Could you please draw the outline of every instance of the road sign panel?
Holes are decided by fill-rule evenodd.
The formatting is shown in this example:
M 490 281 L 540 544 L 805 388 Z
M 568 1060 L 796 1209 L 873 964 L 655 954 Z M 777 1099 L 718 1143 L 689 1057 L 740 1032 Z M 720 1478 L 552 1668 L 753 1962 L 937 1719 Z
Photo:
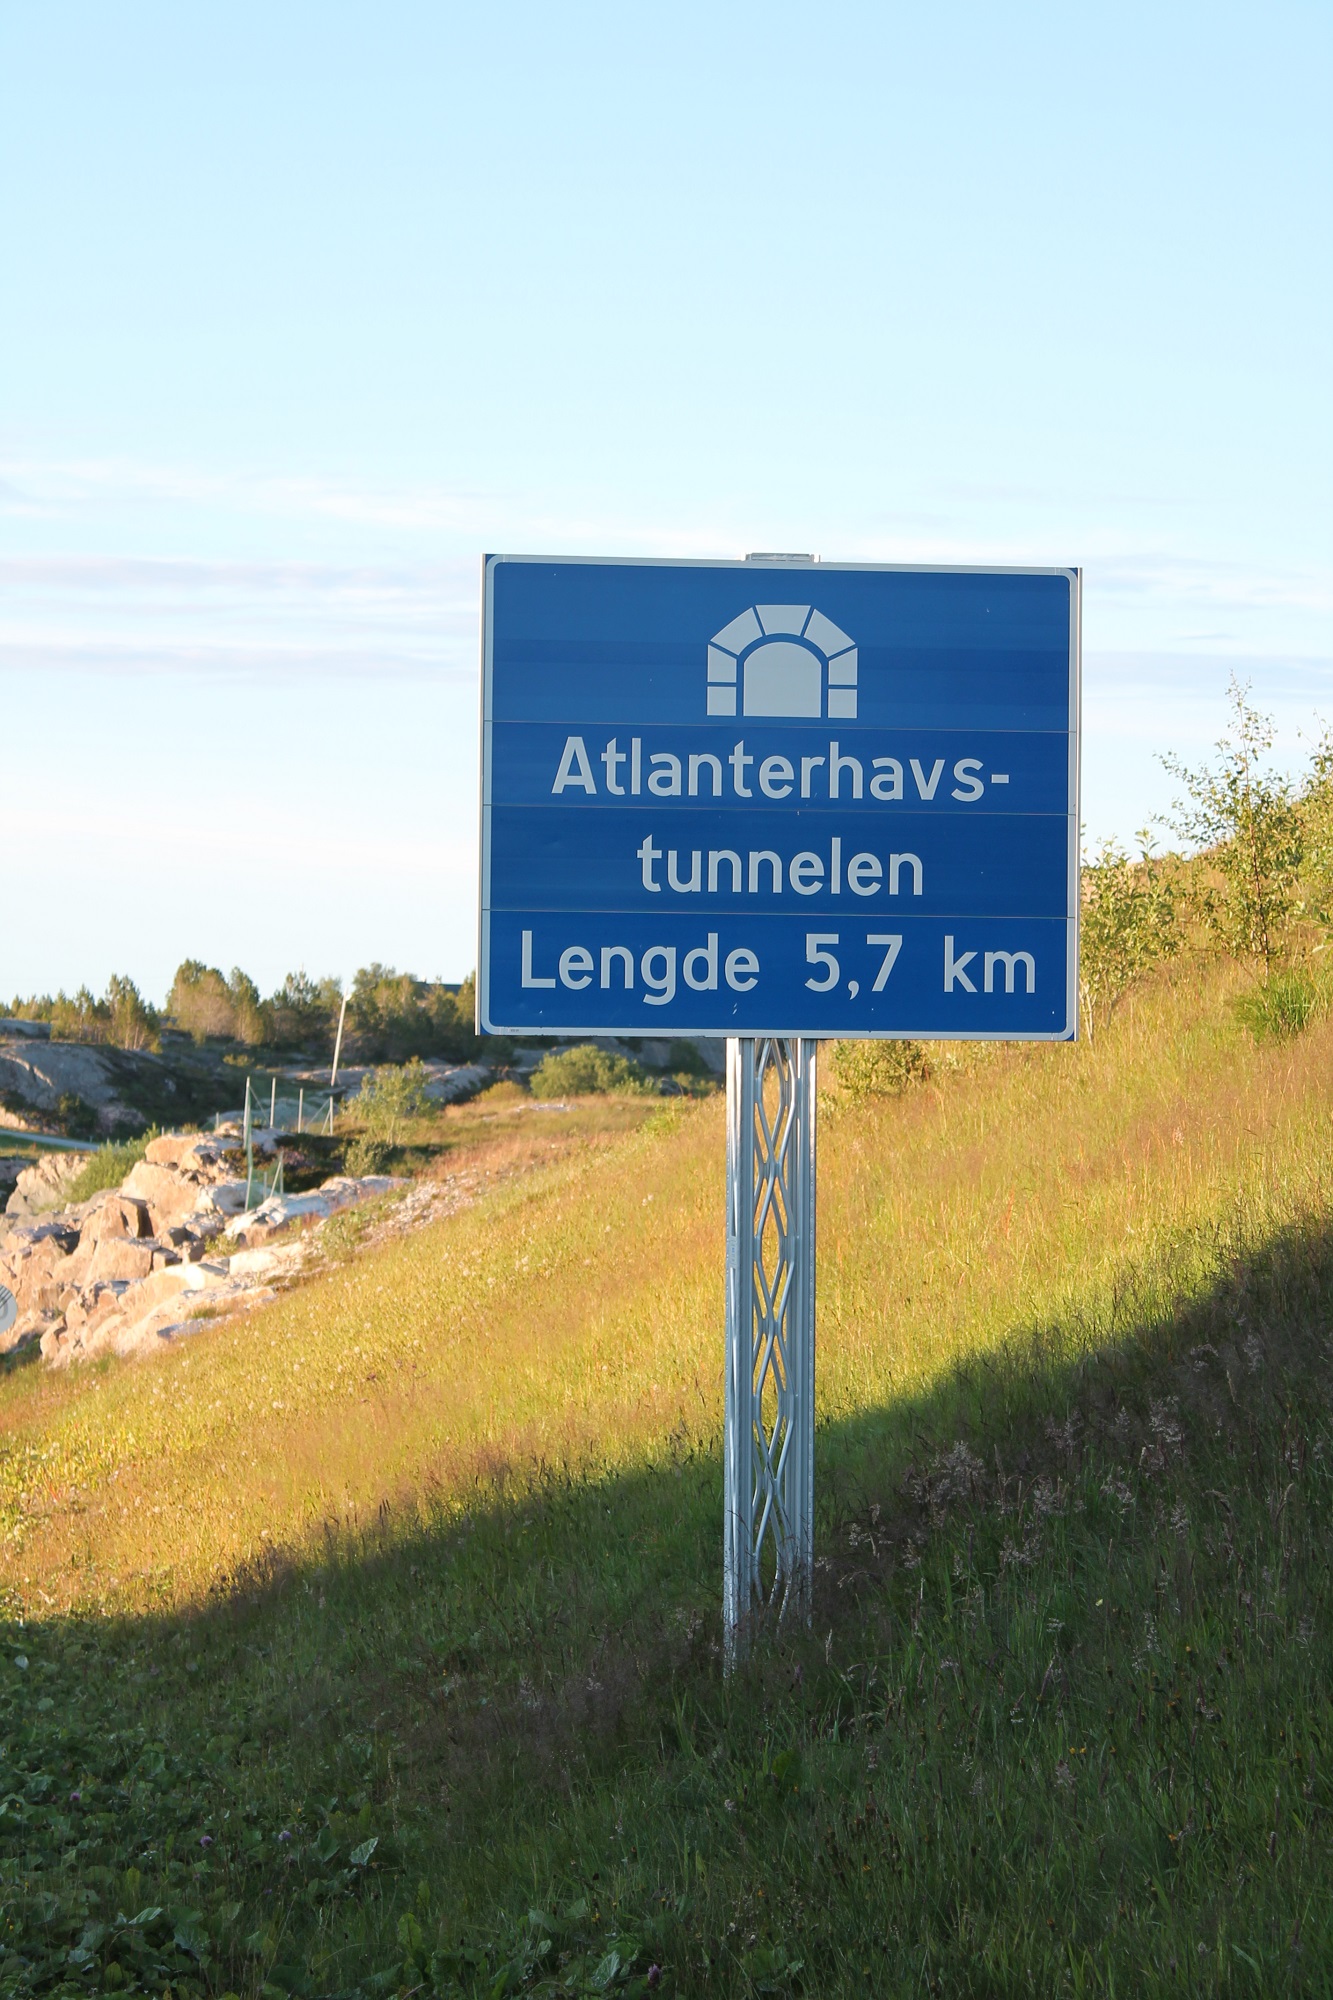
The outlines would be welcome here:
M 1077 1030 L 1079 572 L 1072 570 L 927 569 L 810 563 L 693 563 L 487 557 L 483 570 L 482 903 L 478 1014 L 491 1032 L 1065 1039 Z

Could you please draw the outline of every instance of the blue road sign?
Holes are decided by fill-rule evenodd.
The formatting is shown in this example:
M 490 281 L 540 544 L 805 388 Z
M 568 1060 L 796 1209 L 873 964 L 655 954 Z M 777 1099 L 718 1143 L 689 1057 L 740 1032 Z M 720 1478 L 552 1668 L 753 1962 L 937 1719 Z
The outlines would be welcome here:
M 912 568 L 805 562 L 663 562 L 487 557 L 483 570 L 482 874 L 478 1018 L 492 1032 L 1070 1039 L 1077 1029 L 1079 571 Z

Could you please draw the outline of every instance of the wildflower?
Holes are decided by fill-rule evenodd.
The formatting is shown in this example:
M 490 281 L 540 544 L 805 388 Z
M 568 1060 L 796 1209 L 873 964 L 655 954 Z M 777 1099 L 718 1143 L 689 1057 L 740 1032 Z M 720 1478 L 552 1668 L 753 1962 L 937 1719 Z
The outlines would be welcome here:
M 292 1837 L 290 1830 L 285 1828 L 279 1832 L 278 1837 L 279 1842 L 289 1842 Z
M 651 1990 L 660 1986 L 662 1977 L 662 1969 L 658 1963 L 652 1963 L 649 1968 L 646 1977 L 646 1983 Z
M 82 1796 L 80 1790 L 73 1790 L 69 1795 L 69 1805 L 77 1805 L 81 1803 Z
M 209 1848 L 213 1844 L 213 1837 L 207 1834 L 202 1834 L 199 1839 L 199 1845 L 205 1849 Z

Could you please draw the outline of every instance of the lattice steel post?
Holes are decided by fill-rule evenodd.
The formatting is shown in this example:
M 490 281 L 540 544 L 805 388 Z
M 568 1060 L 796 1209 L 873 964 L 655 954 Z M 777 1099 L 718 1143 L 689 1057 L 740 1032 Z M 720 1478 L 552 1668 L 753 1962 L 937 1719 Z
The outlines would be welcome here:
M 764 1614 L 810 1616 L 813 1554 L 816 1041 L 747 1038 L 728 1040 L 727 1280 L 724 1506 L 724 1644 L 729 1665 L 741 1657 L 752 1625 Z

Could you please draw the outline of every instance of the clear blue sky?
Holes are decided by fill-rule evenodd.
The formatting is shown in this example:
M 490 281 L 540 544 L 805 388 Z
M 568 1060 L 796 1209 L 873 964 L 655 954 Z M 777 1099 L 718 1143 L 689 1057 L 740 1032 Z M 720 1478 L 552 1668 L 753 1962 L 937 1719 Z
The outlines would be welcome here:
M 1248 675 L 1294 760 L 1317 710 L 1333 717 L 1330 226 L 1333 209 L 1333 14 L 1326 5 L 711 5 L 181 4 L 7 0 L 0 17 L 0 723 L 5 814 L 0 996 L 128 972 L 159 999 L 182 955 L 247 966 L 267 990 L 290 967 L 344 972 L 371 958 L 457 978 L 474 960 L 476 572 L 481 549 L 728 555 L 775 547 L 878 560 L 1026 560 L 1084 564 L 1088 834 L 1130 833 L 1172 796 L 1154 752 L 1201 753 L 1220 728 L 1228 673 Z

